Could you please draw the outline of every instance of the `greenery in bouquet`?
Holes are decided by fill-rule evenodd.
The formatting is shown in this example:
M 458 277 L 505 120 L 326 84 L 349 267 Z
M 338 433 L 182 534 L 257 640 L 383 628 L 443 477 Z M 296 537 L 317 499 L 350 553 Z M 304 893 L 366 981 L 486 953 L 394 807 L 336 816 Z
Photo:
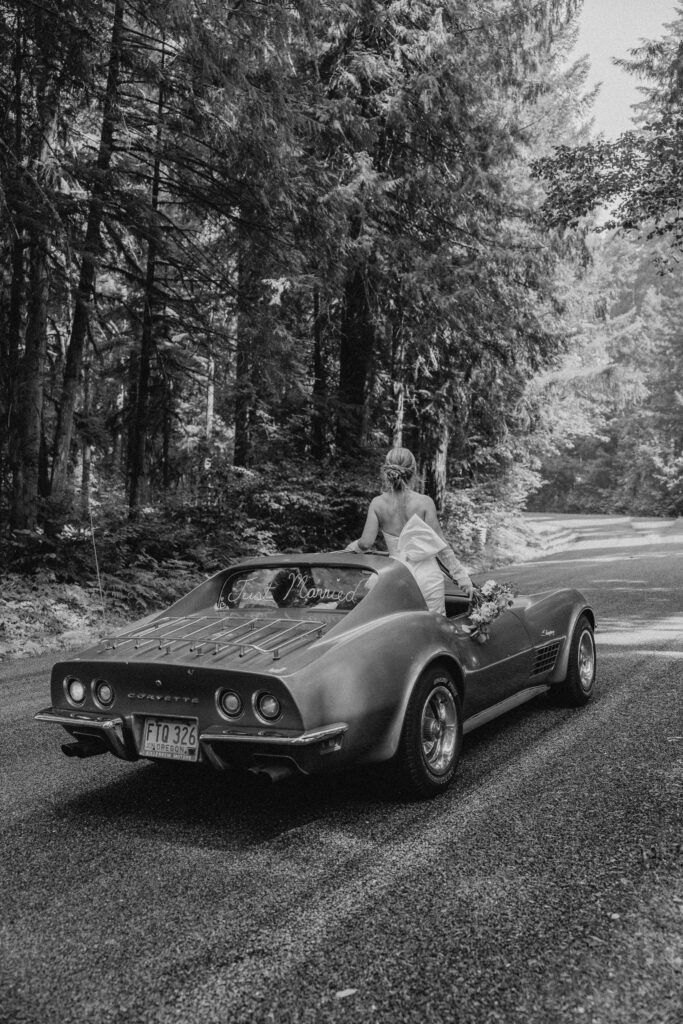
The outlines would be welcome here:
M 510 584 L 502 584 L 490 579 L 480 586 L 474 586 L 469 617 L 471 625 L 466 628 L 470 634 L 470 638 L 482 644 L 488 641 L 490 633 L 490 625 L 503 612 L 512 605 L 515 591 Z

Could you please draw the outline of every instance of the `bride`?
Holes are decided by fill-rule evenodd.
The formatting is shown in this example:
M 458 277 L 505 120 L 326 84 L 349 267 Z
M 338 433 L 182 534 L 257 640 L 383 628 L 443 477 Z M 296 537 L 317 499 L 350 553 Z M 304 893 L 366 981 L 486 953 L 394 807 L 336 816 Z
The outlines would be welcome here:
M 437 556 L 457 585 L 472 594 L 472 580 L 456 557 L 441 528 L 432 499 L 412 489 L 417 470 L 414 456 L 407 448 L 397 447 L 388 452 L 382 470 L 385 491 L 371 500 L 361 537 L 347 546 L 346 551 L 364 552 L 372 547 L 379 531 L 382 531 L 390 555 L 404 562 L 413 574 L 422 592 L 429 610 L 445 615 L 445 597 L 444 578 L 437 561 Z

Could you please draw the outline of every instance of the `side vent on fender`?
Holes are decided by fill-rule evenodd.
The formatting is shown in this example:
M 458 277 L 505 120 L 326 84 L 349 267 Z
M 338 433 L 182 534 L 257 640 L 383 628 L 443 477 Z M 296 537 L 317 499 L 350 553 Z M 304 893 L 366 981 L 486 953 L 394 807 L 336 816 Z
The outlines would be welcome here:
M 558 639 L 553 641 L 538 648 L 535 653 L 535 663 L 531 676 L 540 675 L 553 669 L 562 643 L 562 639 Z

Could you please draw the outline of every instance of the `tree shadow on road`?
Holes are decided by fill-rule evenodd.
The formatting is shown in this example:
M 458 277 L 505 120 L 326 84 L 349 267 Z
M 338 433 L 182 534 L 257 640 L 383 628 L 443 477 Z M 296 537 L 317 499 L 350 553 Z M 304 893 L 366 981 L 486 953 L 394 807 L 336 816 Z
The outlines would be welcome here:
M 646 645 L 660 646 L 665 654 L 676 654 L 675 650 L 669 650 L 670 646 L 683 648 L 683 614 L 664 616 L 658 616 L 655 609 L 649 609 L 647 613 L 627 618 L 623 617 L 604 618 L 601 623 L 598 638 L 599 647 L 613 647 L 637 650 Z

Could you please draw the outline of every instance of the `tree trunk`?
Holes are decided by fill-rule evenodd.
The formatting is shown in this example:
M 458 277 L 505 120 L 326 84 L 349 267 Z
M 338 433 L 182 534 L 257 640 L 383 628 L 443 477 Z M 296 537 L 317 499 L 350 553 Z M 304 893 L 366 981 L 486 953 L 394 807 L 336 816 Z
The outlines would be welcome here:
M 0 371 L 2 391 L 0 397 L 0 436 L 7 439 L 7 458 L 12 479 L 21 471 L 20 415 L 17 403 L 18 371 L 19 357 L 23 347 L 22 328 L 22 318 L 25 288 L 25 264 L 24 260 L 26 243 L 22 221 L 16 212 L 11 237 L 11 279 L 6 328 L 0 341 Z M 14 174 L 19 178 L 23 154 L 23 114 L 22 91 L 23 67 L 23 24 L 21 8 L 17 3 L 13 67 L 14 83 Z M 4 467 L 0 463 L 0 489 L 5 479 Z M 5 443 L 0 444 L 0 459 L 5 456 Z
M 394 382 L 395 413 L 394 428 L 392 434 L 392 445 L 395 447 L 404 447 L 403 436 L 405 417 L 405 387 L 403 381 Z
M 450 428 L 449 417 L 441 410 L 434 440 L 426 459 L 424 469 L 425 477 L 424 484 L 426 493 L 433 498 L 438 512 L 443 510 L 447 487 L 447 470 L 448 450 L 450 438 Z
M 320 301 L 318 288 L 313 296 L 314 330 L 313 376 L 311 426 L 311 451 L 314 458 L 318 460 L 324 459 L 327 445 L 327 418 L 328 396 L 327 371 L 324 348 L 323 320 L 320 310 Z
M 81 456 L 82 462 L 81 487 L 81 507 L 84 514 L 88 513 L 90 505 L 90 491 L 92 475 L 92 450 L 91 446 L 88 442 L 84 442 L 82 446 Z
M 155 311 L 156 302 L 155 285 L 159 227 L 157 219 L 160 189 L 162 125 L 164 105 L 164 89 L 163 80 L 165 51 L 162 40 L 161 69 L 161 82 L 158 93 L 156 147 L 152 181 L 150 226 L 148 243 L 139 367 L 130 472 L 129 515 L 132 520 L 136 517 L 139 504 L 146 499 L 148 481 L 147 452 L 149 389 L 154 343 Z
M 25 273 L 24 260 L 25 242 L 23 224 L 16 214 L 11 237 L 11 280 L 6 342 L 2 340 L 3 350 L 3 375 L 5 420 L 9 434 L 13 392 L 19 357 L 22 346 L 22 315 L 25 287 Z M 22 92 L 23 64 L 23 23 L 20 7 L 17 3 L 13 68 L 14 80 L 14 145 L 13 149 L 15 176 L 19 176 L 23 158 L 23 115 Z
M 238 248 L 237 313 L 237 328 L 235 378 L 234 423 L 234 450 L 233 461 L 235 465 L 247 467 L 251 464 L 253 456 L 253 429 L 255 417 L 255 409 L 253 333 L 253 309 L 255 300 L 254 291 L 253 257 L 250 250 L 248 232 L 248 219 L 240 216 Z
M 17 436 L 20 454 L 14 475 L 10 521 L 14 529 L 34 529 L 37 522 L 40 475 L 40 455 L 43 400 L 43 378 L 47 347 L 48 259 L 48 246 L 46 234 L 39 230 L 30 234 L 30 274 L 25 349 L 19 365 L 16 395 Z
M 139 377 L 139 352 L 136 348 L 129 353 L 128 366 L 128 394 L 127 407 L 125 407 L 124 420 L 126 427 L 126 436 L 125 453 L 122 449 L 122 456 L 125 454 L 125 464 L 122 458 L 122 469 L 128 485 L 128 490 L 130 494 L 130 473 L 134 458 L 133 452 L 135 443 L 135 413 L 137 406 L 137 393 Z
M 25 283 L 24 255 L 25 249 L 25 240 L 23 234 L 16 233 L 12 240 L 11 268 L 12 274 L 9 305 L 6 356 L 7 377 L 6 384 L 10 395 L 12 382 L 16 373 L 22 340 L 22 311 L 24 299 Z
M 87 514 L 90 506 L 91 467 L 92 449 L 88 439 L 83 441 L 81 449 L 81 460 L 82 464 L 80 497 L 81 509 L 83 513 Z M 84 417 L 88 419 L 90 412 L 90 372 L 87 366 L 84 372 L 83 392 L 84 390 Z
M 209 442 L 213 434 L 214 420 L 215 390 L 215 363 L 214 359 L 211 355 L 207 361 L 207 393 L 206 416 L 206 437 Z
M 251 340 L 249 331 L 242 329 L 238 334 L 236 358 L 234 430 L 234 452 L 233 461 L 235 465 L 247 467 L 252 463 L 253 447 L 254 398 L 251 371 Z
M 394 447 L 402 447 L 404 443 L 405 409 L 405 347 L 404 332 L 399 324 L 393 323 L 391 327 L 392 362 L 392 386 L 394 402 L 394 424 L 392 434 L 392 443 Z
M 18 363 L 13 416 L 12 440 L 16 447 L 13 457 L 14 468 L 10 521 L 13 528 L 34 529 L 37 523 L 41 480 L 41 444 L 43 433 L 44 376 L 47 351 L 47 322 L 49 291 L 47 211 L 34 210 L 27 229 L 29 256 L 29 275 L 24 353 Z M 35 93 L 37 115 L 31 148 L 33 177 L 39 181 L 49 179 L 49 168 L 54 150 L 57 122 L 58 92 L 54 77 L 54 69 L 46 59 L 38 76 Z M 22 41 L 18 27 L 15 48 L 15 111 L 17 118 L 21 118 Z M 17 289 L 13 297 L 14 336 L 10 340 L 13 361 L 16 357 L 20 331 L 21 292 Z M 21 121 L 15 128 L 15 155 L 22 155 Z M 23 267 L 19 268 L 19 254 L 15 250 L 13 256 L 19 281 L 23 283 Z
M 375 337 L 367 295 L 365 279 L 360 269 L 356 269 L 346 284 L 342 316 L 339 367 L 339 407 L 337 429 L 337 448 L 342 457 L 355 455 L 366 442 L 368 387 L 374 355 Z
M 98 155 L 96 165 L 97 171 L 90 200 L 78 288 L 76 292 L 73 322 L 66 357 L 64 377 L 59 406 L 52 476 L 52 496 L 57 501 L 62 498 L 67 487 L 68 469 L 79 381 L 89 322 L 90 306 L 94 292 L 96 268 L 101 243 L 100 230 L 107 187 L 105 179 L 111 163 L 114 132 L 117 116 L 117 106 L 123 37 L 125 0 L 116 0 L 113 19 L 108 73 L 103 106 L 103 114 Z
M 125 427 L 126 389 L 125 383 L 121 383 L 117 396 L 113 421 L 112 445 L 110 465 L 114 473 L 119 473 L 125 478 L 127 462 L 127 452 L 124 445 Z
M 152 357 L 154 349 L 154 320 L 153 297 L 156 267 L 156 243 L 151 239 L 148 247 L 142 329 L 139 357 L 137 362 L 138 370 L 135 409 L 132 426 L 129 496 L 129 514 L 131 519 L 136 518 L 138 506 L 146 500 L 147 484 L 147 425 L 149 390 Z
M 163 426 L 162 449 L 162 485 L 164 492 L 168 491 L 171 485 L 171 451 L 172 429 L 173 395 L 168 379 L 164 384 L 163 399 Z
M 46 502 L 49 497 L 50 491 L 49 468 L 50 467 L 49 450 L 45 427 L 45 417 L 43 416 L 41 422 L 41 435 L 39 461 L 39 478 L 38 482 L 39 494 L 39 498 Z M 48 389 L 44 389 L 44 393 L 49 393 Z
M 22 471 L 20 467 L 22 456 L 20 432 L 21 408 L 18 401 L 18 376 L 19 354 L 22 348 L 22 315 L 25 287 L 25 275 L 24 260 L 25 240 L 22 234 L 16 234 L 12 241 L 12 258 L 11 262 L 12 274 L 8 314 L 6 343 L 3 347 L 0 368 L 2 375 L 2 435 L 8 439 L 7 450 L 8 466 L 13 477 Z M 0 487 L 5 473 L 0 473 Z

